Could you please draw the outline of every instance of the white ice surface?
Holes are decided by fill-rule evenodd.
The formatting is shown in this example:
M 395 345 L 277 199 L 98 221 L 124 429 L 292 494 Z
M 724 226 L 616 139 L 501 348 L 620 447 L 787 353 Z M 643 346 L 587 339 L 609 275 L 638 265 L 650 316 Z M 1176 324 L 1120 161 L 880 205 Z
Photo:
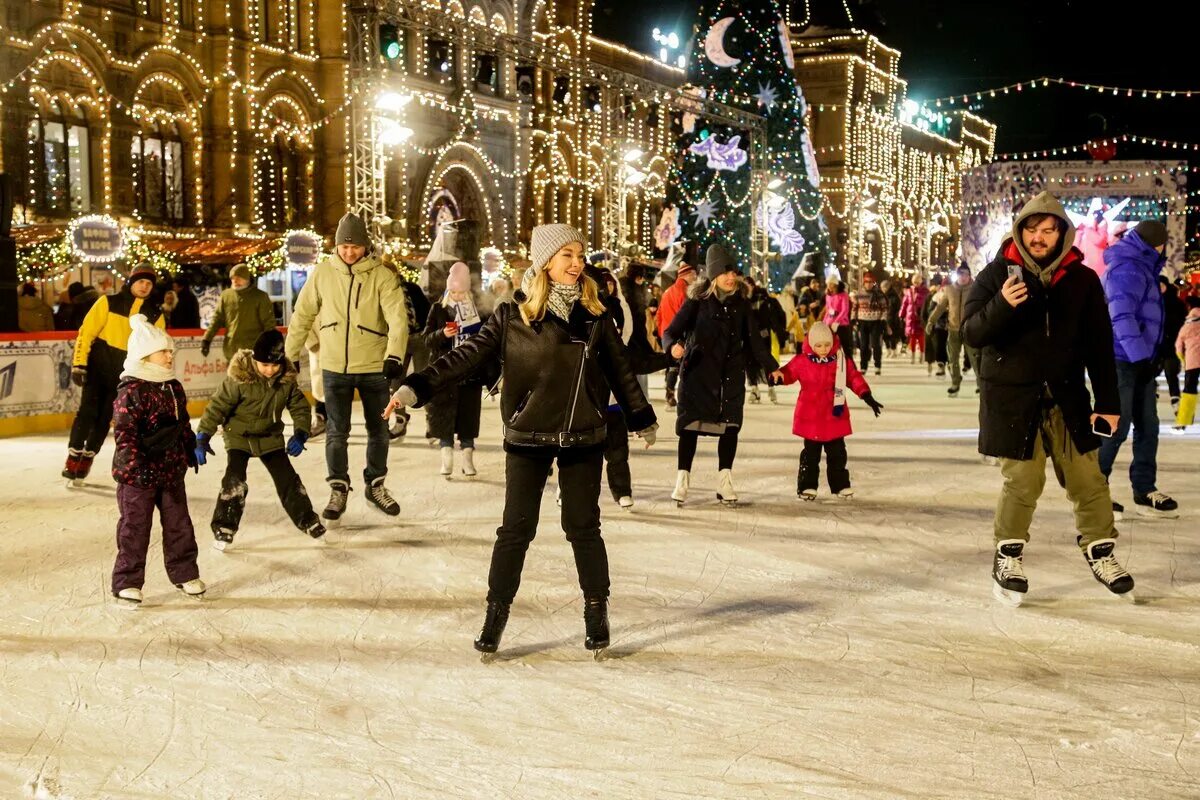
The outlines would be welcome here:
M 605 491 L 602 503 L 612 577 L 612 659 L 596 664 L 582 646 L 581 599 L 550 488 L 498 662 L 482 665 L 470 645 L 482 619 L 488 561 L 503 494 L 497 411 L 486 403 L 476 482 L 441 479 L 418 412 L 408 441 L 392 446 L 389 484 L 404 506 L 398 525 L 365 507 L 361 489 L 364 435 L 356 426 L 350 453 L 356 487 L 346 525 L 318 544 L 289 526 L 262 465 L 251 464 L 249 507 L 234 550 L 212 551 L 208 523 L 226 458 L 221 451 L 188 485 L 209 599 L 189 601 L 168 585 L 158 543 L 151 550 L 143 608 L 116 609 L 109 594 L 116 512 L 107 443 L 87 489 L 67 491 L 60 480 L 64 435 L 0 441 L 0 798 L 694 798 L 1200 798 L 1199 442 L 1196 436 L 1161 439 L 1159 482 L 1186 509 L 1182 520 L 1121 522 L 1118 554 L 1137 578 L 1137 606 L 1112 597 L 1092 578 L 1075 546 L 1068 504 L 1051 477 L 1025 558 L 1032 588 L 1025 606 L 1012 611 L 991 599 L 991 517 L 1001 476 L 974 453 L 976 400 L 969 377 L 957 400 L 920 368 L 889 360 L 883 378 L 868 377 L 887 409 L 879 421 L 852 398 L 856 435 L 848 441 L 856 500 L 802 504 L 794 496 L 799 443 L 789 432 L 795 389 L 780 390 L 782 405 L 750 406 L 735 475 L 746 507 L 730 511 L 715 503 L 715 443 L 702 442 L 689 506 L 679 511 L 668 498 L 675 474 L 673 419 L 668 413 L 658 447 L 633 453 L 637 508 L 623 514 Z M 295 461 L 320 509 L 325 501 L 321 443 Z M 1125 445 L 1115 497 L 1129 506 Z

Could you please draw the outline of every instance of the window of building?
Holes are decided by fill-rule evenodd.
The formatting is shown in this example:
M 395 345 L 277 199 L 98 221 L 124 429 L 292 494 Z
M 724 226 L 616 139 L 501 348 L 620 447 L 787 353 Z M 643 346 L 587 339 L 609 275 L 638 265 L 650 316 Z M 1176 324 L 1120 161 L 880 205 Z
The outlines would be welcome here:
M 171 126 L 132 137 L 131 151 L 137 211 L 143 218 L 175 224 L 182 224 L 184 220 L 186 194 L 185 185 L 185 147 L 175 128 Z
M 278 231 L 309 223 L 309 197 L 312 174 L 312 161 L 309 150 L 295 139 L 280 133 L 260 153 L 258 161 L 258 178 L 260 210 L 263 226 Z
M 43 214 L 55 216 L 68 216 L 88 212 L 91 208 L 90 135 L 85 120 L 60 118 L 47 119 L 39 116 L 30 121 L 27 136 L 30 166 L 28 200 L 33 207 Z

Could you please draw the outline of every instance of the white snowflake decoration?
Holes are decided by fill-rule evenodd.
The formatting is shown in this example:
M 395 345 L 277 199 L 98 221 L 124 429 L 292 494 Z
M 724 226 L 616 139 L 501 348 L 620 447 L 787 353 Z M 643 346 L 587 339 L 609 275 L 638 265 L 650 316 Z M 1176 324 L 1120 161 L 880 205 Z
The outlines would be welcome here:
M 773 109 L 778 100 L 778 93 L 776 89 L 768 84 L 759 84 L 759 91 L 755 96 L 759 106 L 765 108 L 768 113 Z
M 706 198 L 696 204 L 695 209 L 691 214 L 696 220 L 696 224 L 702 226 L 707 229 L 716 211 L 716 205 Z

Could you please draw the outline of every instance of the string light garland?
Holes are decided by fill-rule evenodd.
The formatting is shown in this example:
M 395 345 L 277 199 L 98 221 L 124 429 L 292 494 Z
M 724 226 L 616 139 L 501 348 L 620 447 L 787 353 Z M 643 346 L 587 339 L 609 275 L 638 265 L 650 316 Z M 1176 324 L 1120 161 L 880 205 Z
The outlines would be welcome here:
M 1094 139 L 1077 145 L 1014 153 L 997 154 L 995 158 L 1000 161 L 1015 160 L 1025 160 L 1087 152 L 1096 147 L 1106 147 L 1122 143 L 1142 144 L 1167 149 L 1189 151 L 1200 151 L 1200 144 L 1188 143 L 1142 136 L 1134 134 L 1123 134 L 1123 135 Z
M 977 102 L 990 98 L 1051 86 L 1061 86 L 1117 96 L 1157 100 L 1178 98 L 1191 99 L 1193 95 L 1200 95 L 1200 90 L 1160 89 L 1121 87 L 1070 80 L 1058 77 L 1043 76 L 1036 78 L 978 91 L 945 96 L 923 101 L 925 105 L 933 105 L 938 108 L 944 105 L 954 106 L 956 103 L 969 104 L 972 97 Z

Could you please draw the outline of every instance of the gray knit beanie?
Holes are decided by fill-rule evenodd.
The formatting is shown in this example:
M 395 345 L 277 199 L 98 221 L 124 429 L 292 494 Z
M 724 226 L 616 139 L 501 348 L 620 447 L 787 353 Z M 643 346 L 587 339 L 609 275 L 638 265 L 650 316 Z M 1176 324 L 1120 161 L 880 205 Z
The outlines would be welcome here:
M 337 227 L 335 237 L 335 246 L 345 244 L 362 246 L 369 249 L 372 243 L 365 224 L 361 218 L 354 214 L 348 212 L 340 220 Z
M 562 222 L 537 226 L 532 231 L 530 247 L 531 269 L 534 273 L 543 269 L 552 257 L 563 247 L 572 242 L 577 242 L 586 247 L 584 236 L 575 228 Z
M 732 271 L 740 271 L 734 258 L 724 246 L 718 243 L 714 243 L 707 248 L 706 255 L 706 273 L 709 280 L 714 280 L 725 272 Z
M 1134 232 L 1137 233 L 1144 243 L 1151 247 L 1158 247 L 1167 244 L 1168 238 L 1168 233 L 1165 225 L 1159 220 L 1142 220 L 1134 227 Z

